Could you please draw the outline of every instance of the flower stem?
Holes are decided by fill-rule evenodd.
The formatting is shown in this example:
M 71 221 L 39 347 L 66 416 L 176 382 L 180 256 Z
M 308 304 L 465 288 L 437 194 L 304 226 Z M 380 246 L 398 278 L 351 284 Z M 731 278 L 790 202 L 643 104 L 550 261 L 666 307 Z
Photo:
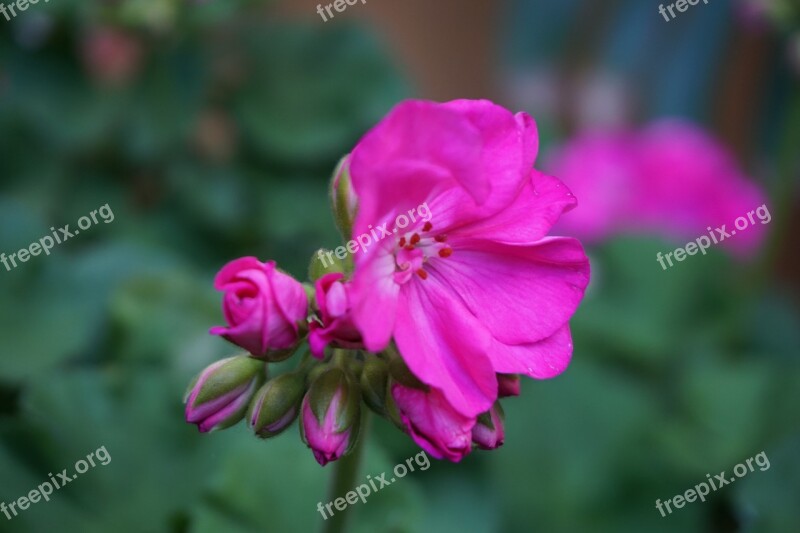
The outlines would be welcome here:
M 360 459 L 365 445 L 368 420 L 368 413 L 364 412 L 362 416 L 360 435 L 351 452 L 334 463 L 334 471 L 329 493 L 328 501 L 332 502 L 337 498 L 342 498 L 348 492 L 354 489 L 359 469 Z M 346 529 L 346 523 L 350 506 L 341 511 L 337 511 L 323 523 L 323 533 L 343 533 Z

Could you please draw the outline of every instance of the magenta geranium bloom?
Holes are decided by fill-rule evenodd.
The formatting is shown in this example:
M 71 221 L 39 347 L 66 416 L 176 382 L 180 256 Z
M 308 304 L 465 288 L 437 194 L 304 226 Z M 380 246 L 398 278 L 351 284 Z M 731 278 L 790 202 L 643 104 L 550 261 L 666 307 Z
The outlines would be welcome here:
M 411 372 L 425 384 L 436 389 L 456 412 L 468 418 L 490 410 L 498 395 L 497 373 L 520 374 L 542 379 L 558 375 L 567 367 L 573 351 L 568 321 L 578 307 L 590 278 L 589 262 L 579 241 L 547 234 L 561 213 L 574 207 L 577 200 L 561 182 L 533 169 L 539 143 L 535 124 L 527 114 L 514 114 L 487 101 L 456 101 L 444 104 L 421 101 L 402 102 L 361 141 L 347 162 L 359 207 L 352 234 L 359 235 L 380 227 L 399 228 L 365 253 L 357 253 L 349 295 L 353 319 L 369 351 L 382 351 L 393 338 Z M 426 203 L 433 217 L 428 221 L 398 217 Z

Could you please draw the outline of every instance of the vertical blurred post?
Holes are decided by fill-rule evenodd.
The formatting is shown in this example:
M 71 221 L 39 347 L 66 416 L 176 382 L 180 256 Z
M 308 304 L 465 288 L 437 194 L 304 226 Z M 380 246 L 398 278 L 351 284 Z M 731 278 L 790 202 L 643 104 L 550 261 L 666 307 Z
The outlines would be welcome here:
M 282 0 L 277 7 L 278 14 L 304 18 L 319 24 L 320 31 L 333 24 L 344 24 L 358 19 L 384 39 L 400 65 L 416 85 L 416 96 L 438 100 L 461 98 L 484 98 L 497 99 L 496 66 L 498 54 L 496 29 L 503 3 L 496 0 L 371 0 L 356 3 L 326 22 L 317 14 L 317 5 L 325 6 L 334 0 Z

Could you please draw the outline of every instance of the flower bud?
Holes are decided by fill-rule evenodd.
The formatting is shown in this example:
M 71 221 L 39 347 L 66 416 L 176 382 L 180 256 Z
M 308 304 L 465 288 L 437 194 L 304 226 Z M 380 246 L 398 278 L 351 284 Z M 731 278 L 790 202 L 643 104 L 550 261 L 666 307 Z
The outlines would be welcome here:
M 347 267 L 346 260 L 340 259 L 334 255 L 334 252 L 326 249 L 320 249 L 313 255 L 309 265 L 309 279 L 313 282 L 315 282 L 327 274 L 336 273 L 344 273 Z
M 331 204 L 336 224 L 345 240 L 351 239 L 352 229 L 353 222 L 357 213 L 358 203 L 357 197 L 351 183 L 351 178 L 349 172 L 349 155 L 343 158 L 338 165 L 331 181 Z
M 386 404 L 387 390 L 389 375 L 389 368 L 387 362 L 375 355 L 367 354 L 361 374 L 360 381 L 363 400 L 373 411 L 382 416 L 386 414 Z
M 192 383 L 188 389 L 184 400 L 186 404 L 185 414 L 187 422 L 196 424 L 201 432 L 227 428 L 235 424 L 243 418 L 253 394 L 264 380 L 265 368 L 264 362 L 245 356 L 236 356 L 216 362 L 205 369 Z
M 286 351 L 296 346 L 301 337 L 301 325 L 308 315 L 308 299 L 303 285 L 288 275 L 278 270 L 273 261 L 262 263 L 254 257 L 245 257 L 233 261 L 224 266 L 215 279 L 216 290 L 224 291 L 223 311 L 229 325 L 225 327 L 218 326 L 210 330 L 211 335 L 220 335 L 229 341 L 249 351 L 254 356 L 272 360 L 272 353 L 279 360 L 288 356 Z
M 332 273 L 324 276 L 317 281 L 315 299 L 317 311 L 317 319 L 310 322 L 309 346 L 313 355 L 321 360 L 324 356 L 325 348 L 330 344 L 338 348 L 357 349 L 363 347 L 363 341 L 360 333 L 353 322 L 350 310 L 349 284 L 343 280 L 343 273 Z
M 518 396 L 520 395 L 520 379 L 519 375 L 513 374 L 497 374 L 498 384 L 498 397 L 503 398 L 503 397 Z
M 303 375 L 296 372 L 281 375 L 269 381 L 261 387 L 255 395 L 247 413 L 247 423 L 259 437 L 268 438 L 278 435 L 291 425 L 299 413 L 299 407 L 305 391 L 305 379 Z
M 427 391 L 407 387 L 398 382 L 392 382 L 391 392 L 397 412 L 405 429 L 419 446 L 433 457 L 458 462 L 470 452 L 472 439 L 471 433 L 476 418 L 465 416 L 454 409 L 438 389 L 431 388 Z
M 486 450 L 493 450 L 503 445 L 504 441 L 504 414 L 500 402 L 496 402 L 488 412 L 481 414 L 472 430 L 472 441 L 480 448 Z
M 357 387 L 353 385 L 345 372 L 338 368 L 331 368 L 316 379 L 312 384 L 302 403 L 301 412 L 301 438 L 312 450 L 316 460 L 324 467 L 328 462 L 337 460 L 351 449 L 357 440 L 360 421 L 360 395 Z

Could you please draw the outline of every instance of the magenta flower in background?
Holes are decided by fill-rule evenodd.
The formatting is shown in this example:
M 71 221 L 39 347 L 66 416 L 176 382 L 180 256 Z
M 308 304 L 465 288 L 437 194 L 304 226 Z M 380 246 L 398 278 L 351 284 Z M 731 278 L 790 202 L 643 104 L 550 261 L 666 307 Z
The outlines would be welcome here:
M 301 283 L 276 268 L 274 261 L 263 263 L 253 257 L 245 257 L 233 261 L 224 266 L 215 278 L 215 289 L 224 292 L 223 311 L 229 326 L 211 327 L 210 334 L 218 335 L 260 357 L 271 351 L 291 348 L 299 340 L 299 324 L 307 318 L 308 299 Z
M 589 263 L 581 245 L 575 239 L 546 236 L 560 215 L 575 206 L 575 198 L 562 183 L 533 169 L 539 143 L 535 124 L 527 114 L 514 114 L 487 101 L 456 101 L 445 104 L 413 100 L 399 105 L 357 145 L 347 163 L 359 206 L 352 234 L 359 235 L 386 224 L 394 224 L 396 217 L 427 202 L 433 218 L 427 223 L 417 218 L 364 253 L 356 254 L 350 297 L 353 319 L 369 351 L 382 351 L 393 338 L 408 367 L 418 379 L 438 392 L 454 412 L 469 420 L 490 409 L 499 395 L 496 373 L 519 373 L 543 380 L 560 374 L 569 363 L 573 347 L 568 322 L 580 302 L 589 281 Z
M 313 320 L 309 322 L 309 344 L 314 357 L 323 358 L 325 347 L 332 343 L 337 347 L 352 348 L 361 348 L 363 344 L 360 332 L 355 328 L 349 312 L 350 308 L 348 295 L 349 284 L 343 282 L 344 275 L 340 273 L 330 273 L 317 280 L 315 297 L 317 305 L 320 322 Z
M 661 120 L 650 125 L 640 132 L 592 132 L 579 135 L 558 149 L 549 160 L 548 169 L 562 178 L 581 199 L 581 207 L 564 216 L 558 223 L 559 230 L 595 243 L 620 233 L 652 233 L 677 241 L 690 240 L 707 233 L 707 227 L 732 226 L 735 219 L 764 204 L 765 198 L 760 188 L 745 176 L 732 155 L 720 142 L 694 124 L 679 120 Z M 721 243 L 735 253 L 742 255 L 752 252 L 763 241 L 764 231 L 760 223 Z

